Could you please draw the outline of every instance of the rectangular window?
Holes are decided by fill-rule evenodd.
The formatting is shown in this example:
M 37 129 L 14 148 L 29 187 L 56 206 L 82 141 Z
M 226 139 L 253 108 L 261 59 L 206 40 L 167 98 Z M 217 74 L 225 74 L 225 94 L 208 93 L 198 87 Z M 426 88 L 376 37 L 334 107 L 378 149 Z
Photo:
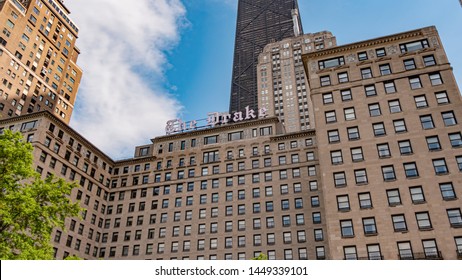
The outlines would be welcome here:
M 437 101 L 437 102 L 439 105 L 446 104 L 450 103 L 449 100 L 447 93 L 448 92 L 442 91 L 444 92 L 439 92 L 435 93 L 435 97 Z
M 349 127 L 348 129 L 347 127 L 348 139 L 351 141 L 360 139 L 359 128 L 357 127 Z
M 401 205 L 400 193 L 398 189 L 396 189 L 386 190 L 388 202 L 389 206 L 392 206 Z
M 342 196 L 337 196 L 337 201 L 338 211 L 348 211 L 350 210 L 350 206 L 349 199 L 348 195 L 340 195 Z
M 353 163 L 354 162 L 363 161 L 364 159 L 364 158 L 361 146 L 357 148 L 351 148 L 350 150 Z
M 407 179 L 408 178 L 418 177 L 419 176 L 416 164 L 412 162 L 413 163 L 404 163 L 403 165 Z
M 411 197 L 413 204 L 420 204 L 425 202 L 425 198 L 422 187 L 418 186 L 416 187 L 410 187 L 409 189 Z
M 452 183 L 440 183 L 439 186 L 443 200 L 453 200 L 457 198 L 455 193 L 454 188 Z
M 342 187 L 346 186 L 346 179 L 345 172 L 338 172 L 333 174 L 335 187 Z
M 330 152 L 331 156 L 331 163 L 335 165 L 344 163 L 343 162 L 343 159 L 341 150 L 337 150 L 339 151 L 332 151 Z
M 432 225 L 430 220 L 429 213 L 427 212 L 420 212 L 415 214 L 416 215 L 416 219 L 418 226 L 419 230 L 425 230 L 432 229 Z
M 321 76 L 320 79 L 321 86 L 327 86 L 331 85 L 330 76 L 326 75 L 328 76 Z
M 399 141 L 398 143 L 400 150 L 400 154 L 403 155 L 409 155 L 413 153 L 412 146 L 411 147 L 411 142 L 409 140 L 405 140 L 403 141 Z
M 339 131 L 337 130 L 331 130 L 333 131 L 328 131 L 328 137 L 329 143 L 333 143 L 340 142 L 340 140 Z
M 410 77 L 409 80 L 410 85 L 411 89 L 418 89 L 422 88 L 422 85 L 419 77 Z
M 362 209 L 368 209 L 372 208 L 372 202 L 370 193 L 366 192 L 368 193 L 362 193 L 358 194 L 359 202 L 361 210 Z
M 382 57 L 386 56 L 386 53 L 385 48 L 378 48 L 380 49 L 376 49 L 376 56 L 378 57 Z
M 430 115 L 423 115 L 425 116 L 420 116 L 420 121 L 423 129 L 431 129 L 435 127 L 433 121 L 432 116 Z
M 328 111 L 326 112 L 325 113 L 325 117 L 326 123 L 332 123 L 337 121 L 336 119 L 336 115 L 335 111 Z
M 388 104 L 390 113 L 398 113 L 402 111 L 399 100 L 390 100 L 392 101 L 388 101 Z
M 458 227 L 456 228 L 462 227 L 462 219 L 461 212 L 460 208 L 458 209 L 448 209 L 447 212 L 448 218 L 450 223 L 452 227 Z
M 206 145 L 210 144 L 214 144 L 218 143 L 218 135 L 214 135 L 216 136 L 209 136 L 204 138 L 204 144 Z
M 408 59 L 403 61 L 405 70 L 411 70 L 416 69 L 415 60 L 411 58 L 412 59 Z
M 333 94 L 331 93 L 326 93 L 324 94 L 323 95 L 323 103 L 325 104 L 329 104 L 334 102 L 333 99 Z
M 367 52 L 359 52 L 358 55 L 358 60 L 361 61 L 367 60 L 368 58 Z
M 459 131 L 459 133 L 453 133 L 448 135 L 449 137 L 450 142 L 452 147 L 455 148 L 462 147 L 462 135 Z
M 360 185 L 361 184 L 366 184 L 368 183 L 367 174 L 365 169 L 359 169 L 361 170 L 356 170 L 354 171 L 355 175 L 355 178 L 356 184 Z
M 336 66 L 344 65 L 345 61 L 344 60 L 344 56 L 340 57 L 324 60 L 318 62 L 320 71 L 321 70 L 327 68 L 338 67 Z
M 344 111 L 344 116 L 346 121 L 352 120 L 356 119 L 355 113 L 355 109 L 353 107 L 351 108 L 345 108 Z
M 414 99 L 416 106 L 418 109 L 423 108 L 429 107 L 428 106 L 428 102 L 427 104 L 426 96 L 424 95 L 418 95 L 420 96 L 415 96 Z
M 438 136 L 434 135 L 436 136 L 432 136 L 426 137 L 427 146 L 430 152 L 431 151 L 436 151 L 441 150 L 441 147 L 440 142 Z
M 408 241 L 404 242 L 397 242 L 399 255 L 400 260 L 413 260 L 414 258 L 412 249 L 411 245 L 412 244 Z
M 440 114 L 442 114 L 442 118 L 445 125 L 446 126 L 452 126 L 457 124 L 457 120 L 456 119 L 453 111 L 448 111 L 450 112 L 444 112 Z
M 384 181 L 392 181 L 396 180 L 396 176 L 395 173 L 394 168 L 391 164 L 391 166 L 383 166 L 382 168 L 382 172 Z
M 422 39 L 424 40 L 415 41 L 403 44 L 400 44 L 400 47 L 401 53 L 411 52 L 419 50 L 424 48 L 428 48 L 429 46 L 428 42 L 426 39 Z
M 398 215 L 394 215 L 392 216 L 392 220 L 394 228 L 394 231 L 397 232 L 407 231 L 407 226 L 404 214 L 400 214 Z
M 386 135 L 386 133 L 384 123 L 380 122 L 382 123 L 377 123 L 373 124 L 373 129 L 375 137 L 376 136 L 381 136 Z
M 439 85 L 443 84 L 443 83 L 440 73 L 432 73 L 434 74 L 429 74 L 429 78 L 432 85 L 433 86 Z
M 341 236 L 344 237 L 354 237 L 354 232 L 352 220 L 344 220 L 340 221 L 341 232 Z
M 449 172 L 446 163 L 445 159 L 444 158 L 442 159 L 436 159 L 432 160 L 433 165 L 435 172 L 436 175 L 441 175 L 448 174 Z
M 395 93 L 396 91 L 396 87 L 393 81 L 386 81 L 388 82 L 384 82 L 384 87 L 385 91 L 387 94 L 391 93 Z
M 386 75 L 390 75 L 392 72 L 389 64 L 382 64 L 384 65 L 380 65 L 379 68 L 380 72 L 382 76 Z
M 402 133 L 407 131 L 406 125 L 404 119 L 399 119 L 401 120 L 394 120 L 393 122 L 394 128 L 396 133 Z
M 349 81 L 348 74 L 347 72 L 341 72 L 343 73 L 338 73 L 338 79 L 339 83 L 344 83 Z
M 243 131 L 239 131 L 239 132 L 228 133 L 228 141 L 234 141 L 243 139 Z
M 370 104 L 368 105 L 369 109 L 369 113 L 371 117 L 379 116 L 381 115 L 381 111 L 379 103 L 373 103 L 375 104 Z
M 426 55 L 428 56 L 423 56 L 424 66 L 427 67 L 431 66 L 436 65 L 436 63 L 435 59 L 433 55 Z
M 377 95 L 376 89 L 374 85 L 368 85 L 364 87 L 366 96 L 368 97 Z
M 362 79 L 368 79 L 373 77 L 371 68 L 369 67 L 365 68 L 364 68 L 359 71 L 361 71 L 361 75 Z
M 352 94 L 350 89 L 346 89 L 348 90 L 341 90 L 341 95 L 342 101 L 347 101 L 352 100 Z
M 364 218 L 362 219 L 363 223 L 364 234 L 367 235 L 373 235 L 377 234 L 377 229 L 376 225 L 375 218 Z

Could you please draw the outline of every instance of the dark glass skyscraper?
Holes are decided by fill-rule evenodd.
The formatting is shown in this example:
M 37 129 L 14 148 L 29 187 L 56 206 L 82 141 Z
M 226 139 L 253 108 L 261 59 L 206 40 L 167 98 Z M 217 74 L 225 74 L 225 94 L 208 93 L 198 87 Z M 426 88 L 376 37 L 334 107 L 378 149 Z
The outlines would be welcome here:
M 303 33 L 300 18 L 298 12 L 298 5 L 297 0 L 239 0 L 238 5 L 233 70 L 231 87 L 230 112 L 241 111 L 245 110 L 245 106 L 249 106 L 253 109 L 257 109 L 258 104 L 257 95 L 257 70 L 258 56 L 268 43 L 295 36 L 297 32 Z

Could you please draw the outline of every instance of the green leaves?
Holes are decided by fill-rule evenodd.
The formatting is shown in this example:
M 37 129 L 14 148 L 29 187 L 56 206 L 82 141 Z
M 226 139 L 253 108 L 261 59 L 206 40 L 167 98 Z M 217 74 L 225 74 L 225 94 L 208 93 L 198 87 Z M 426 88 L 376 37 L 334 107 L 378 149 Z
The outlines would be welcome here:
M 51 235 L 54 228 L 59 227 L 63 228 L 66 217 L 78 216 L 81 209 L 77 204 L 72 203 L 69 197 L 72 190 L 77 185 L 68 183 L 62 179 L 51 176 L 42 180 L 32 167 L 33 158 L 32 154 L 33 148 L 31 144 L 24 142 L 23 137 L 20 133 L 13 133 L 6 129 L 0 138 L 0 259 L 53 259 L 53 251 L 51 243 Z

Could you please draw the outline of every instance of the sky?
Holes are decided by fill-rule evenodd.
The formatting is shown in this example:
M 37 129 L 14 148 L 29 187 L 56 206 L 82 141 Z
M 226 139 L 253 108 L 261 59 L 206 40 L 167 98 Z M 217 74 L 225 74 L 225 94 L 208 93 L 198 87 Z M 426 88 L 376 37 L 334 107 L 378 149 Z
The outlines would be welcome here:
M 165 122 L 171 119 L 195 120 L 205 118 L 208 112 L 223 112 L 228 110 L 237 8 L 237 0 L 144 0 L 130 1 L 98 0 L 69 0 L 64 3 L 73 12 L 70 16 L 80 29 L 77 45 L 81 51 L 78 62 L 84 73 L 70 125 L 112 158 L 119 159 L 132 157 L 136 146 L 148 144 L 152 138 L 165 135 Z M 338 46 L 434 25 L 438 30 L 458 83 L 462 86 L 462 54 L 460 50 L 462 43 L 462 8 L 458 0 L 390 0 L 386 1 L 370 0 L 298 0 L 304 32 L 311 33 L 327 30 L 336 35 Z

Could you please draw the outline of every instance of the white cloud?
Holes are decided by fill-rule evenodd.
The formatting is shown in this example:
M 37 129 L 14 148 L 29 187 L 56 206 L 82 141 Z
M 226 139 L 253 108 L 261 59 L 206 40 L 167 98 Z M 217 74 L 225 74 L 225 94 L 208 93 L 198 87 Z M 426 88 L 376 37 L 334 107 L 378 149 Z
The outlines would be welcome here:
M 164 70 L 168 65 L 164 52 L 170 50 L 179 40 L 179 30 L 185 22 L 185 9 L 180 0 L 144 0 L 130 1 L 98 0 L 67 1 L 66 4 L 72 12 L 71 18 L 80 27 L 77 45 L 82 52 L 77 63 L 83 70 L 83 77 L 71 122 L 71 126 L 106 153 L 115 158 L 132 157 L 136 145 L 148 143 L 150 138 L 163 134 L 166 120 L 177 117 L 182 107 L 177 100 L 162 87 Z

